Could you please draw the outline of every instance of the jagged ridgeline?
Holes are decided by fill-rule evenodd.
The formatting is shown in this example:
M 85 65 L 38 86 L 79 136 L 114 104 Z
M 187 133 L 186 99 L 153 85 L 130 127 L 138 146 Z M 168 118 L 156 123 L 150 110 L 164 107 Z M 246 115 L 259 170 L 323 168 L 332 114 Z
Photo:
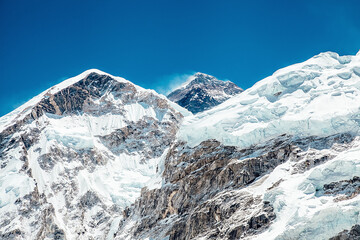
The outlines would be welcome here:
M 360 56 L 342 56 L 327 51 L 304 62 L 281 69 L 244 91 L 231 82 L 220 81 L 209 75 L 198 73 L 189 78 L 187 82 L 166 97 L 140 87 L 124 79 L 96 70 L 88 70 L 45 91 L 14 111 L 0 118 L 0 239 L 7 239 L 331 239 L 359 239 L 360 178 Z
M 223 81 L 219 80 L 212 76 L 202 73 L 197 73 L 192 76 L 183 84 L 179 87 L 171 92 L 167 97 L 172 101 L 176 103 L 185 108 L 194 114 L 202 112 L 220 104 L 225 101 L 234 96 L 244 91 L 235 84 L 229 81 Z

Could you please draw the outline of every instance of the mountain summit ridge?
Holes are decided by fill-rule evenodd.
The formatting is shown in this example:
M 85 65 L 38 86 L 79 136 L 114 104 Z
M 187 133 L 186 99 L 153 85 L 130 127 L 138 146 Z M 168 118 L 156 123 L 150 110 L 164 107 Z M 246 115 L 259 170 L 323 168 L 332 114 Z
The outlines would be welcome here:
M 91 74 L 95 74 L 109 77 L 103 80 L 115 81 L 120 83 L 124 83 L 133 85 L 136 90 L 140 91 L 148 91 L 148 92 L 156 95 L 160 98 L 166 99 L 163 95 L 159 94 L 154 90 L 150 89 L 145 89 L 139 86 L 134 84 L 130 81 L 124 78 L 112 75 L 98 69 L 88 69 L 74 77 L 69 78 L 45 90 L 41 93 L 26 102 L 25 103 L 9 113 L 1 117 L 0 118 L 0 130 L 1 130 L 17 121 L 22 120 L 27 114 L 31 113 L 33 107 L 37 105 L 40 101 L 45 99 L 52 95 L 56 94 L 62 90 L 68 88 L 77 83 L 81 81 Z M 188 111 L 182 108 L 176 104 L 169 102 L 172 106 L 185 115 L 189 115 Z
M 244 91 L 235 84 L 230 81 L 222 81 L 210 75 L 198 72 L 193 75 L 189 77 L 187 81 L 179 87 L 173 90 L 167 97 L 172 101 L 187 109 L 194 114 L 204 111 L 216 106 L 237 94 L 242 93 L 240 92 Z

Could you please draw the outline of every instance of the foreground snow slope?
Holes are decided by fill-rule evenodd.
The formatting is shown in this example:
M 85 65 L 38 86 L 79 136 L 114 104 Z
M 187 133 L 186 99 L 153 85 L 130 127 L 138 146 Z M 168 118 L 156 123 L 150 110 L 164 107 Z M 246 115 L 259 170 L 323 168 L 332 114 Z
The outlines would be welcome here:
M 249 89 L 212 109 L 188 118 L 183 124 L 179 133 L 179 138 L 194 146 L 207 139 L 216 139 L 225 144 L 244 147 L 259 143 L 285 133 L 301 137 L 313 135 L 324 136 L 347 131 L 355 132 L 359 131 L 360 115 L 360 54 L 353 56 L 341 56 L 332 52 L 326 52 L 318 55 L 302 63 L 297 64 L 278 70 L 271 76 L 257 83 Z M 197 134 L 193 134 L 193 129 L 197 129 Z
M 324 137 L 335 134 L 346 133 L 358 136 L 360 128 L 360 52 L 355 56 L 340 56 L 336 53 L 326 52 L 318 55 L 302 63 L 296 64 L 277 71 L 271 76 L 259 82 L 241 94 L 206 112 L 187 118 L 180 129 L 178 136 L 190 145 L 194 146 L 207 139 L 216 139 L 226 145 L 231 145 L 244 148 L 261 143 L 284 134 L 293 135 L 295 140 L 310 136 Z M 273 205 L 276 218 L 271 226 L 263 233 L 249 239 L 327 239 L 346 229 L 360 223 L 360 197 L 356 188 L 348 187 L 346 191 L 333 194 L 324 194 L 324 185 L 334 182 L 349 181 L 360 174 L 360 137 L 356 137 L 343 148 L 336 144 L 331 147 L 321 145 L 303 149 L 300 156 L 281 165 L 244 191 L 261 197 Z M 299 163 L 309 161 L 319 161 L 324 158 L 324 164 L 312 167 L 307 171 L 299 171 Z M 193 128 L 197 131 L 196 135 L 192 134 Z M 352 197 L 346 197 L 349 191 Z
M 264 201 L 268 201 L 273 205 L 276 218 L 273 223 L 267 230 L 252 239 L 275 239 L 279 240 L 294 239 L 327 239 L 346 229 L 349 229 L 356 224 L 360 224 L 360 200 L 359 189 L 360 183 L 357 178 L 360 172 L 360 137 L 358 136 L 346 144 L 335 144 L 330 148 L 326 148 L 325 145 L 310 148 L 301 153 L 299 159 L 293 159 L 281 165 L 263 179 L 260 184 L 255 184 L 249 187 L 245 190 L 250 192 L 255 195 L 259 195 L 263 197 Z M 340 190 L 343 185 L 343 190 L 326 191 L 326 184 L 338 183 Z M 302 163 L 308 164 L 310 169 L 306 171 L 299 171 L 299 167 Z M 323 164 L 316 163 L 312 166 L 311 161 L 316 162 L 323 157 Z M 353 180 L 354 184 L 348 184 L 346 183 Z M 271 187 L 278 183 L 276 187 Z

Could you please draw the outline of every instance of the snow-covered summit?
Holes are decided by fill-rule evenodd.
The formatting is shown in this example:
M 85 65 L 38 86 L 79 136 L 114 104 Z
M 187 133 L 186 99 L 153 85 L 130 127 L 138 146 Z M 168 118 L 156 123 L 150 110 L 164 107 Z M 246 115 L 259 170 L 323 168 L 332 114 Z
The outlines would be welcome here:
M 44 91 L 31 99 L 16 109 L 0 118 L 0 131 L 13 124 L 18 121 L 22 120 L 31 113 L 38 104 L 52 96 L 57 94 L 62 95 L 65 94 L 58 92 L 64 91 L 68 91 L 74 84 L 78 84 L 86 79 L 91 75 L 96 75 L 105 76 L 102 80 L 103 84 L 109 84 L 109 86 L 117 85 L 114 83 L 124 83 L 134 88 L 137 93 L 141 95 L 143 93 L 150 94 L 160 98 L 167 102 L 174 108 L 185 116 L 191 114 L 185 109 L 172 102 L 168 101 L 166 97 L 154 91 L 155 90 L 145 89 L 136 85 L 129 81 L 121 77 L 117 77 L 97 69 L 89 69 L 78 75 L 74 77 L 67 79 L 52 87 Z M 85 89 L 89 88 L 95 89 L 96 87 L 93 81 L 88 86 L 82 85 L 84 86 L 77 87 L 77 89 L 85 88 Z M 71 96 L 76 96 L 75 91 Z
M 187 81 L 168 95 L 169 99 L 192 112 L 194 114 L 211 108 L 221 103 L 235 95 L 243 91 L 243 90 L 230 81 L 221 81 L 210 75 L 198 72 L 193 75 L 189 77 Z
M 134 202 L 139 195 L 142 187 L 152 187 L 161 185 L 162 162 L 183 118 L 182 112 L 186 115 L 187 111 L 154 91 L 141 88 L 122 78 L 113 76 L 98 70 L 91 69 L 75 77 L 64 81 L 40 94 L 9 114 L 0 119 L 0 200 L 0 239 L 105 239 L 107 235 L 113 236 L 112 225 L 117 226 L 122 216 L 121 212 L 124 207 Z
M 98 69 L 89 69 L 85 71 L 76 76 L 65 80 L 58 84 L 54 86 L 47 90 L 52 94 L 53 94 L 57 92 L 78 82 L 83 79 L 87 76 L 92 73 L 95 73 L 101 75 L 105 75 L 109 76 L 113 79 L 119 82 L 127 82 L 127 83 L 131 82 L 121 77 L 117 77 L 102 71 Z M 138 89 L 142 89 L 141 87 L 137 86 Z
M 184 123 L 179 133 L 179 137 L 194 146 L 207 139 L 216 139 L 226 144 L 246 147 L 285 133 L 301 137 L 302 136 L 316 135 L 321 136 L 350 131 L 359 131 L 360 113 L 360 103 L 359 99 L 360 93 L 360 55 L 352 56 L 340 56 L 336 53 L 326 52 L 315 56 L 304 62 L 292 65 L 277 71 L 271 76 L 260 81 L 251 88 L 208 111 L 199 114 L 187 119 Z M 191 133 L 194 128 L 198 130 L 196 135 Z
M 0 118 L 0 130 L 2 130 L 10 124 L 14 123 L 15 121 L 20 120 L 30 113 L 33 107 L 37 104 L 47 95 L 54 94 L 76 83 L 83 79 L 87 76 L 92 73 L 96 73 L 102 75 L 110 75 L 100 70 L 96 69 L 89 69 L 74 77 L 67 79 L 52 87 L 44 91 L 31 99 L 22 105 L 11 112 L 5 115 Z M 120 82 L 129 82 L 123 78 L 117 77 L 112 76 L 112 78 Z

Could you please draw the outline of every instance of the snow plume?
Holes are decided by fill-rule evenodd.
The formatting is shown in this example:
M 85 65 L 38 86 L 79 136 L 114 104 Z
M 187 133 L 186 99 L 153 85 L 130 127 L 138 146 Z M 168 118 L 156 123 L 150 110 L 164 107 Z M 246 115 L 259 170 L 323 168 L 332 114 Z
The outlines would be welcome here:
M 184 74 L 177 73 L 166 75 L 158 79 L 159 85 L 156 89 L 159 93 L 161 93 L 165 95 L 168 95 L 169 93 L 183 85 L 184 83 L 188 82 L 191 77 L 196 73 L 194 72 L 190 72 L 188 73 L 182 73 Z

